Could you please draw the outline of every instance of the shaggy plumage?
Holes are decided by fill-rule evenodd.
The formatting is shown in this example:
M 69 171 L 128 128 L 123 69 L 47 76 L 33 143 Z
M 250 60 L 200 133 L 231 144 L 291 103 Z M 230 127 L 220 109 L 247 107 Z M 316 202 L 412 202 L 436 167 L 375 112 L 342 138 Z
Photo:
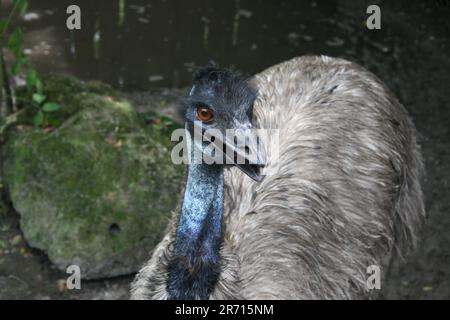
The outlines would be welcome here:
M 371 293 L 366 284 L 368 265 L 378 265 L 384 273 L 395 248 L 400 255 L 406 254 L 416 244 L 418 231 L 425 216 L 420 181 L 422 164 L 414 127 L 406 111 L 389 90 L 372 74 L 356 64 L 337 58 L 307 56 L 293 59 L 270 68 L 252 78 L 251 82 L 258 92 L 253 111 L 255 127 L 279 129 L 279 142 L 274 135 L 263 141 L 267 163 L 263 172 L 266 176 L 262 182 L 255 182 L 235 167 L 225 169 L 224 209 L 222 227 L 223 238 L 220 250 L 220 273 L 209 298 L 214 299 L 350 299 L 371 297 Z M 132 285 L 131 299 L 168 299 L 167 287 L 168 265 L 172 258 L 174 241 L 180 210 L 176 210 L 164 238 L 154 251 L 151 259 L 141 270 Z M 274 148 L 279 148 L 279 158 L 275 158 Z

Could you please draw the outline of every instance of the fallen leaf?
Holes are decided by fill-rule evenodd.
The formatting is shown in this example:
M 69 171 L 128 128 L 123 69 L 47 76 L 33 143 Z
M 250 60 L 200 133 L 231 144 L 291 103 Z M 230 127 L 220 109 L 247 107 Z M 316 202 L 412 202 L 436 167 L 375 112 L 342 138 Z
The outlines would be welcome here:
M 19 233 L 18 235 L 14 236 L 11 241 L 10 240 L 11 245 L 16 246 L 22 241 L 22 237 Z
M 60 292 L 64 292 L 67 291 L 67 284 L 66 279 L 60 279 L 58 280 L 57 281 L 57 285 L 58 289 Z
M 46 127 L 43 131 L 45 132 L 43 133 L 48 133 L 53 131 L 55 129 L 53 127 L 49 126 L 50 127 Z
M 26 248 L 22 247 L 21 249 L 20 247 L 20 251 L 19 249 L 21 255 L 26 258 L 30 257 L 31 255 L 31 254 Z

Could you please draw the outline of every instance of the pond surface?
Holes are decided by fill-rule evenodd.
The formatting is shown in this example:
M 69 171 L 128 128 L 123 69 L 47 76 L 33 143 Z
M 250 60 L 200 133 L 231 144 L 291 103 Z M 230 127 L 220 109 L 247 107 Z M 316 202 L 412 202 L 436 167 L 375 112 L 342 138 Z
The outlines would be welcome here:
M 20 23 L 25 30 L 26 52 L 39 70 L 46 72 L 62 72 L 72 74 L 84 79 L 99 79 L 124 90 L 144 90 L 150 87 L 183 87 L 189 84 L 191 72 L 196 66 L 206 64 L 210 58 L 226 67 L 233 67 L 247 74 L 252 74 L 291 57 L 311 53 L 339 56 L 357 56 L 354 46 L 355 39 L 368 31 L 365 24 L 367 6 L 364 0 L 356 4 L 352 1 L 303 1 L 271 0 L 188 1 L 140 0 L 81 0 L 75 1 L 47 0 L 43 1 L 30 1 L 30 11 Z M 81 30 L 69 31 L 66 27 L 66 7 L 71 4 L 77 4 L 81 9 Z M 386 50 L 381 42 L 376 50 Z

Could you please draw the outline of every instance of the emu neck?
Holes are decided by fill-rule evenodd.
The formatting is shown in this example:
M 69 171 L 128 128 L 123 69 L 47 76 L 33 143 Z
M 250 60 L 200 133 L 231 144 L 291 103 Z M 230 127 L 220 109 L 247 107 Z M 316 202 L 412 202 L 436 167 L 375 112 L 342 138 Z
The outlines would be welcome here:
M 207 299 L 215 286 L 219 273 L 219 265 L 220 257 L 219 253 L 222 237 L 222 226 L 224 182 L 222 166 L 202 164 L 191 164 L 188 169 L 188 176 L 184 198 L 176 234 L 174 249 L 174 258 L 169 267 L 169 274 L 167 286 L 170 299 Z

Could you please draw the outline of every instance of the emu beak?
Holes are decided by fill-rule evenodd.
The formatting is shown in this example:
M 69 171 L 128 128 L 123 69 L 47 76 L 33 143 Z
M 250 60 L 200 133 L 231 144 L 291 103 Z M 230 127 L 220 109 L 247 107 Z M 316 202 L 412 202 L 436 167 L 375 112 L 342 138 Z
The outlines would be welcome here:
M 250 127 L 241 126 L 240 128 L 234 131 L 234 135 L 230 137 L 227 135 L 226 140 L 224 144 L 226 152 L 226 156 L 227 164 L 232 164 L 238 167 L 243 172 L 249 176 L 249 177 L 258 182 L 262 181 L 265 177 L 260 173 L 265 164 L 265 157 L 262 143 L 260 137 L 258 137 L 257 132 Z
M 261 182 L 264 178 L 265 176 L 261 174 L 261 167 L 262 169 L 263 165 L 258 165 L 246 164 L 244 165 L 237 165 L 238 168 L 243 172 L 249 176 L 249 177 L 258 182 Z
M 234 165 L 254 180 L 259 182 L 263 180 L 264 176 L 261 174 L 261 170 L 264 166 L 266 161 L 263 146 L 261 140 L 257 133 L 258 130 L 254 130 L 249 124 L 245 124 L 236 123 L 237 129 L 227 130 L 225 136 L 207 130 L 203 132 L 205 141 L 209 141 L 214 147 L 218 151 L 222 154 L 219 158 L 223 161 L 222 164 L 230 165 Z M 203 153 L 204 159 L 210 157 L 210 155 Z M 200 124 L 198 128 L 202 128 Z

